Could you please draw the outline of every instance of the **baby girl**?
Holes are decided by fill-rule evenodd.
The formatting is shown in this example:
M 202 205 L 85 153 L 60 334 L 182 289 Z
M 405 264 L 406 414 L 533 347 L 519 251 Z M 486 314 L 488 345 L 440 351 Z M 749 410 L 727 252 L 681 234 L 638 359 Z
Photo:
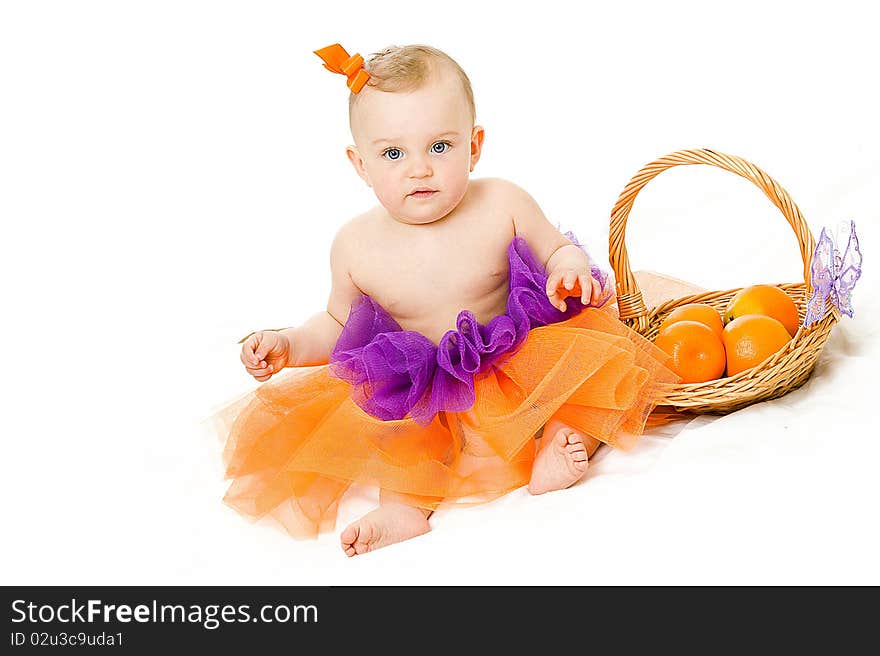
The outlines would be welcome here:
M 287 370 L 225 410 L 227 476 L 234 479 L 225 501 L 249 517 L 274 516 L 293 536 L 311 536 L 334 526 L 338 502 L 353 482 L 379 486 L 379 507 L 343 529 L 341 547 L 351 557 L 428 532 L 430 514 L 442 504 L 488 501 L 525 484 L 532 495 L 567 488 L 584 476 L 591 455 L 602 442 L 626 448 L 642 429 L 653 404 L 654 385 L 674 379 L 663 364 L 666 357 L 618 321 L 607 303 L 612 292 L 581 246 L 552 226 L 531 196 L 514 183 L 495 178 L 471 179 L 484 142 L 484 129 L 475 123 L 475 103 L 467 75 L 449 55 L 428 46 L 391 47 L 365 61 L 336 45 L 316 51 L 328 69 L 348 77 L 352 137 L 347 156 L 359 177 L 374 191 L 379 204 L 341 226 L 330 248 L 332 284 L 327 307 L 296 328 L 257 331 L 244 339 L 240 357 L 248 373 L 261 383 Z

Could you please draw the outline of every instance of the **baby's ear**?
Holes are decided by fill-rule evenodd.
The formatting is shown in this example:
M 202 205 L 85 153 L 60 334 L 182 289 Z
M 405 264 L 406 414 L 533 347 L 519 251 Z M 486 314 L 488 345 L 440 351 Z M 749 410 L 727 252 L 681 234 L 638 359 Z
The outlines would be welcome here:
M 481 126 L 478 125 L 473 127 L 470 145 L 470 171 L 472 172 L 480 158 L 483 142 L 485 135 L 485 129 Z
M 358 151 L 356 146 L 352 145 L 346 146 L 346 155 L 357 173 L 365 182 L 370 188 L 372 185 L 365 167 L 363 160 Z

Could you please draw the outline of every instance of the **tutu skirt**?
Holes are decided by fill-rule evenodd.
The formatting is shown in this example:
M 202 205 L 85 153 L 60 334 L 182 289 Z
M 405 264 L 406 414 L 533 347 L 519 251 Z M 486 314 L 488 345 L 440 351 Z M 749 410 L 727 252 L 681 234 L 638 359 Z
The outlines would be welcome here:
M 466 411 L 438 411 L 427 423 L 411 418 L 381 419 L 369 414 L 355 400 L 352 384 L 334 375 L 330 365 L 287 369 L 243 397 L 221 409 L 213 418 L 225 440 L 226 477 L 232 480 L 224 501 L 250 519 L 272 516 L 294 537 L 311 537 L 334 528 L 339 500 L 353 483 L 369 484 L 402 497 L 406 502 L 432 511 L 445 504 L 471 504 L 490 500 L 529 483 L 536 447 L 535 435 L 551 417 L 603 443 L 628 450 L 639 437 L 656 403 L 658 385 L 680 380 L 666 366 L 669 356 L 619 321 L 612 307 L 585 307 L 562 321 L 532 328 L 514 353 L 473 376 L 474 402 Z

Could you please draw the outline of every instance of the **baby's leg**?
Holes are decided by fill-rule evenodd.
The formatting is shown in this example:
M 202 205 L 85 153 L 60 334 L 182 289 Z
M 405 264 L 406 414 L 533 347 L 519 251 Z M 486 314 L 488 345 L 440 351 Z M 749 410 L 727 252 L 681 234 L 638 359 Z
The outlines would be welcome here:
M 531 477 L 528 487 L 529 492 L 536 495 L 569 487 L 585 475 L 588 466 L 588 460 L 601 443 L 594 438 L 579 433 L 557 419 L 551 417 L 544 427 L 533 466 Z
M 431 511 L 409 504 L 404 496 L 383 490 L 380 494 L 380 507 L 351 524 L 340 535 L 342 548 L 349 557 L 369 552 L 385 546 L 421 535 L 431 530 L 428 521 Z

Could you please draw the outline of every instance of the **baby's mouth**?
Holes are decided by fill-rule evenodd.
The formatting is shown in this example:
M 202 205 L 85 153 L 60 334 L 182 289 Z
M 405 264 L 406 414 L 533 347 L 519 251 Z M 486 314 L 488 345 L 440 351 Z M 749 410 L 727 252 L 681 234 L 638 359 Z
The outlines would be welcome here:
M 419 199 L 428 198 L 434 195 L 438 191 L 433 189 L 427 188 L 421 188 L 414 191 L 407 195 L 409 197 Z

